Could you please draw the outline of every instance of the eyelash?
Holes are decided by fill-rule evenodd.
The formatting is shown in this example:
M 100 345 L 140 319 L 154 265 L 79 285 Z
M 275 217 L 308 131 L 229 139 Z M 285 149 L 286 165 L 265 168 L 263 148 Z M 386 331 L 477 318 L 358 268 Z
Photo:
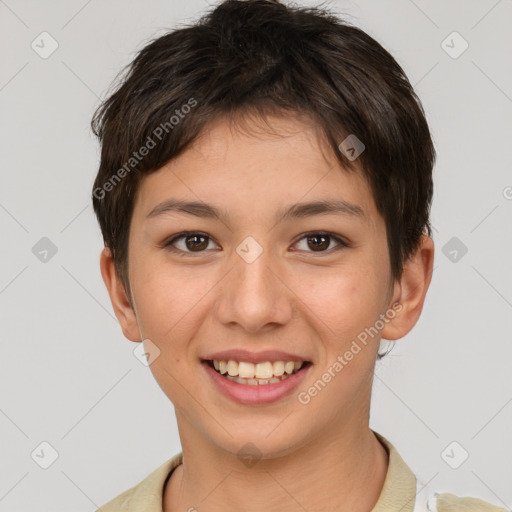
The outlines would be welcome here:
M 185 256 L 204 253 L 207 250 L 199 251 L 185 251 L 172 246 L 176 241 L 185 238 L 196 235 L 212 240 L 210 236 L 205 233 L 198 231 L 183 231 L 164 242 L 163 247 L 167 249 L 167 250 L 180 256 Z M 333 233 L 324 231 L 311 231 L 302 234 L 297 240 L 294 245 L 300 241 L 309 237 L 320 236 L 325 236 L 337 242 L 339 246 L 323 251 L 305 251 L 314 254 L 329 254 L 329 255 L 342 249 L 350 247 L 349 243 Z

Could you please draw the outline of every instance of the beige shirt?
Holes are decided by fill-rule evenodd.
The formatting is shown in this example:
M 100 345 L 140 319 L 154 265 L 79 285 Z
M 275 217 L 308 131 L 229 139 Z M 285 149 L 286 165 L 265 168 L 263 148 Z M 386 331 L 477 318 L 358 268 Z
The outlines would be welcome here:
M 420 483 L 391 443 L 375 431 L 374 433 L 387 450 L 389 457 L 388 469 L 383 487 L 378 500 L 371 512 L 510 512 L 505 509 L 475 498 L 463 498 L 447 493 L 440 494 L 432 492 Z M 182 452 L 181 451 L 163 464 L 138 484 L 124 492 L 101 507 L 97 512 L 163 512 L 163 493 L 165 485 L 173 470 L 182 463 Z

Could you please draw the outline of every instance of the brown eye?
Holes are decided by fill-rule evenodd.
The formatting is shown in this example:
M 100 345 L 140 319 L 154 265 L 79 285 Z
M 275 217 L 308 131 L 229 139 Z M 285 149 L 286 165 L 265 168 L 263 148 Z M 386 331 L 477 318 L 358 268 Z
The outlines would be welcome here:
M 315 251 L 321 251 L 325 250 L 329 247 L 330 243 L 330 237 L 327 235 L 315 235 L 307 237 L 308 242 L 308 246 Z
M 185 238 L 187 248 L 192 251 L 200 251 L 205 249 L 208 245 L 208 237 L 200 235 L 193 235 L 187 236 Z
M 208 235 L 198 232 L 182 232 L 165 243 L 164 242 L 164 247 L 171 252 L 179 253 L 179 255 L 184 255 L 194 253 L 199 253 L 204 252 L 208 248 L 209 244 L 213 242 Z
M 305 233 L 300 240 L 296 244 L 299 250 L 306 252 L 327 253 L 329 254 L 333 252 L 350 246 L 343 239 L 331 233 L 315 232 L 311 232 L 309 233 Z

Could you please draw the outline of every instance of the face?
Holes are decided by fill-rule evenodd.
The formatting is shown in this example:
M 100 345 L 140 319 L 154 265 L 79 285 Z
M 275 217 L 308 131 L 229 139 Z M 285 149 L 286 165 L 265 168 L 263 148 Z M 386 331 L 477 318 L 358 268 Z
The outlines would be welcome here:
M 150 367 L 157 381 L 174 406 L 181 434 L 234 454 L 250 440 L 267 457 L 279 456 L 340 431 L 340 428 L 367 428 L 372 376 L 381 332 L 361 343 L 361 333 L 372 326 L 389 311 L 396 297 L 391 275 L 384 220 L 377 211 L 369 188 L 359 173 L 344 171 L 318 140 L 312 127 L 299 119 L 268 118 L 274 130 L 272 134 L 255 120 L 250 121 L 251 130 L 241 132 L 222 119 L 211 125 L 186 152 L 162 168 L 144 178 L 138 192 L 130 230 L 128 271 L 134 307 L 134 323 L 123 321 L 124 333 L 133 341 L 148 339 L 161 351 Z M 233 382 L 213 370 L 203 360 L 224 351 L 245 351 L 231 354 L 236 361 L 308 361 L 285 391 L 265 391 L 263 384 L 245 393 L 249 385 Z M 169 201 L 194 202 L 203 207 L 176 209 Z M 333 210 L 303 205 L 324 201 L 339 205 Z M 284 387 L 287 379 L 267 386 Z M 309 392 L 319 378 L 324 384 Z M 285 354 L 261 354 L 268 351 L 279 351 Z

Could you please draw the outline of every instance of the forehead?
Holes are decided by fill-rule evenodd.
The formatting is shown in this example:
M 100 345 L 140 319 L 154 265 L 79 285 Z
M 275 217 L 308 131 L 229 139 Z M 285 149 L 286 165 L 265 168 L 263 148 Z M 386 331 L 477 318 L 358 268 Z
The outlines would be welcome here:
M 170 198 L 185 197 L 189 200 L 202 201 L 213 204 L 224 210 L 233 209 L 235 214 L 249 210 L 255 214 L 264 214 L 267 210 L 282 211 L 282 205 L 317 200 L 331 200 L 340 199 L 361 209 L 367 222 L 377 214 L 370 189 L 359 168 L 352 170 L 343 168 L 323 139 L 316 125 L 307 119 L 296 117 L 269 117 L 265 119 L 249 117 L 234 121 L 220 118 L 210 123 L 186 150 L 157 171 L 145 177 L 140 186 L 137 204 L 147 216 L 158 203 Z
M 256 157 L 261 160 L 276 158 L 287 152 L 287 158 L 292 162 L 298 159 L 304 159 L 322 167 L 330 167 L 334 165 L 336 160 L 325 140 L 319 126 L 307 116 L 298 112 L 280 116 L 268 114 L 264 116 L 246 112 L 229 117 L 220 116 L 208 123 L 199 135 L 190 146 L 190 153 L 196 153 L 195 158 L 226 159 Z M 263 149 L 267 149 L 277 153 L 268 154 L 259 152 Z M 296 157 L 290 155 L 291 151 Z

